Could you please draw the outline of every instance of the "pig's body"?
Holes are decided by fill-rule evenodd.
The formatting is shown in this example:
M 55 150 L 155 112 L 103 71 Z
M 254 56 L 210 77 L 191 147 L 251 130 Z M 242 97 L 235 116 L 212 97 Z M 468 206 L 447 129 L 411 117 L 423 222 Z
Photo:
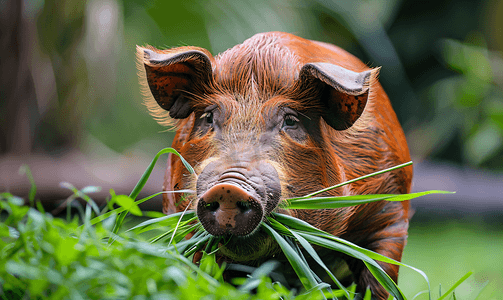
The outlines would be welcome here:
M 164 190 L 191 188 L 197 190 L 195 197 L 179 205 L 179 196 L 165 195 L 163 209 L 167 212 L 181 211 L 190 203 L 195 208 L 205 229 L 212 234 L 233 237 L 230 242 L 221 248 L 221 252 L 227 259 L 244 263 L 266 259 L 279 251 L 272 239 L 261 231 L 259 224 L 283 199 L 305 195 L 338 183 L 409 161 L 409 153 L 405 138 L 388 98 L 376 78 L 378 70 L 369 68 L 354 56 L 333 45 L 302 39 L 286 33 L 266 33 L 257 35 L 213 58 L 209 52 L 200 48 L 184 47 L 161 51 L 153 48 L 139 48 L 140 58 L 146 72 L 148 105 L 152 113 L 162 122 L 177 126 L 177 132 L 172 146 L 196 168 L 197 178 L 189 176 L 178 158 L 171 156 L 168 161 Z M 290 210 L 289 214 L 304 220 L 321 229 L 399 261 L 406 242 L 409 216 L 409 202 L 376 202 L 359 206 L 329 210 Z M 412 168 L 408 167 L 364 180 L 327 192 L 322 195 L 345 195 L 387 193 L 406 193 L 410 191 Z M 349 267 L 361 289 L 370 286 L 376 296 L 384 299 L 387 293 L 361 263 L 348 259 Z M 398 266 L 381 264 L 395 282 L 398 275 Z

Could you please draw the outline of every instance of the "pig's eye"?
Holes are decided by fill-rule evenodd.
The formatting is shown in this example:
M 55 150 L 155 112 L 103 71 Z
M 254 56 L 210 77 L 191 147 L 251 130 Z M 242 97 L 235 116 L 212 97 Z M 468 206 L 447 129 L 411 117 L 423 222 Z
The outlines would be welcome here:
M 298 118 L 292 115 L 286 115 L 284 119 L 283 125 L 282 126 L 283 128 L 294 127 L 298 124 L 299 120 Z
M 211 124 L 213 123 L 213 113 L 211 112 L 206 112 L 202 117 L 205 119 L 206 123 Z

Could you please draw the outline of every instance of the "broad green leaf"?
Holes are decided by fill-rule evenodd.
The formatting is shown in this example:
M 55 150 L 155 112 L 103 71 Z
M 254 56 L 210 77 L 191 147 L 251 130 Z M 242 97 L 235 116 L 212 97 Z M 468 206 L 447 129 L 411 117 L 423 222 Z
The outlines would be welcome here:
M 133 215 L 142 216 L 142 212 L 133 199 L 128 196 L 124 195 L 117 195 L 113 196 L 112 201 L 114 201 L 119 205 L 125 208 L 125 210 L 133 214 Z

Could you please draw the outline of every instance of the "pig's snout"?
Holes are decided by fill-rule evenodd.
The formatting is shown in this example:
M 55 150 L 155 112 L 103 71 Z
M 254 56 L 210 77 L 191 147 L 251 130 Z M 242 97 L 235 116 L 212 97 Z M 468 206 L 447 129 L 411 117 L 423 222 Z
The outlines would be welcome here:
M 199 200 L 197 206 L 197 215 L 204 228 L 211 234 L 216 236 L 227 235 L 245 236 L 253 232 L 264 218 L 268 214 L 277 206 L 281 195 L 281 187 L 278 173 L 272 165 L 266 162 L 251 164 L 247 162 L 242 162 L 230 166 L 220 161 L 215 161 L 207 165 L 197 180 L 197 187 Z
M 226 183 L 222 183 L 214 186 L 207 191 L 199 200 L 197 208 L 197 215 L 204 228 L 211 234 L 217 236 L 227 234 L 231 234 L 239 236 L 245 236 L 252 232 L 260 223 L 264 215 L 263 207 L 258 199 L 254 197 L 237 185 Z

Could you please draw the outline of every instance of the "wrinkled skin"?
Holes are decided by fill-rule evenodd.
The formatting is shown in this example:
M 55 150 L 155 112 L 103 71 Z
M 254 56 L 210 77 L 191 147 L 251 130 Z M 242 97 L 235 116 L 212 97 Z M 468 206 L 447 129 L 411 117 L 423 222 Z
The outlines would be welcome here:
M 197 194 L 180 203 L 180 195 L 166 194 L 163 201 L 164 211 L 170 213 L 183 210 L 189 205 L 196 210 L 201 223 L 209 233 L 226 237 L 229 242 L 221 246 L 220 259 L 252 265 L 266 260 L 281 252 L 273 240 L 261 230 L 259 224 L 270 213 L 278 210 L 277 205 L 284 199 L 305 195 L 332 185 L 399 164 L 410 160 L 407 144 L 402 130 L 386 94 L 377 80 L 378 69 L 371 69 L 349 53 L 333 45 L 307 40 L 285 33 L 272 32 L 257 35 L 215 57 L 205 49 L 194 47 L 183 47 L 166 50 L 138 47 L 140 78 L 145 88 L 146 104 L 156 119 L 162 124 L 175 126 L 177 130 L 172 146 L 196 169 L 197 176 L 190 176 L 176 156 L 169 156 L 163 190 L 194 189 Z M 326 210 L 298 210 L 280 211 L 304 220 L 321 229 L 399 261 L 406 243 L 409 215 L 409 202 L 375 202 L 354 207 Z M 406 193 L 410 191 L 412 168 L 407 167 L 325 192 L 323 196 L 383 193 Z M 387 293 L 361 262 L 342 256 L 346 261 L 361 292 L 369 285 L 376 299 L 387 299 Z M 380 263 L 395 282 L 398 276 L 398 266 Z M 336 263 L 336 254 L 330 251 L 321 252 L 327 264 Z

